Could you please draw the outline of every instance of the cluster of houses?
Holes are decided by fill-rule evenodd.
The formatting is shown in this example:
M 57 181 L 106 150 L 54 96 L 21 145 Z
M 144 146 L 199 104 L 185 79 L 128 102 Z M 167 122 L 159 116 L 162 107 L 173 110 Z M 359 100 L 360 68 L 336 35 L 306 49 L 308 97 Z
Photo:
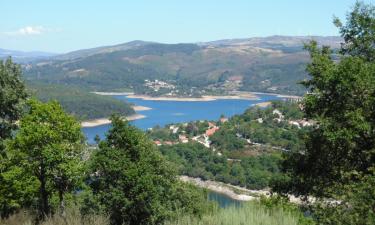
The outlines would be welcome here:
M 180 143 L 187 143 L 190 141 L 194 141 L 200 143 L 205 146 L 205 147 L 210 148 L 211 141 L 209 139 L 210 135 L 211 136 L 221 128 L 212 122 L 208 122 L 208 127 L 203 134 L 198 135 L 191 138 L 191 139 L 186 135 L 185 135 L 183 131 L 182 134 L 179 134 L 178 139 L 178 141 L 174 142 L 168 141 L 164 141 L 162 142 L 158 140 L 153 141 L 157 146 L 166 145 L 172 145 Z M 175 125 L 170 125 L 169 128 L 173 134 L 175 134 L 179 131 L 179 127 Z M 219 119 L 221 123 L 224 123 L 228 121 L 228 118 L 223 117 Z M 188 124 L 184 124 L 185 126 Z
M 158 80 L 157 79 L 153 81 L 147 79 L 145 80 L 144 81 L 144 86 L 145 86 L 157 92 L 158 91 L 162 88 L 167 89 L 175 89 L 175 86 L 172 84 L 170 84 L 166 82 Z
M 300 128 L 305 127 L 306 127 L 314 125 L 312 121 L 309 121 L 305 119 L 302 119 L 298 120 L 288 120 L 288 124 L 293 125 L 300 129 Z M 274 121 L 278 122 L 279 123 L 285 121 L 284 115 L 277 109 L 274 109 L 272 113 L 275 115 Z M 259 118 L 255 120 L 260 123 L 263 123 L 263 118 Z

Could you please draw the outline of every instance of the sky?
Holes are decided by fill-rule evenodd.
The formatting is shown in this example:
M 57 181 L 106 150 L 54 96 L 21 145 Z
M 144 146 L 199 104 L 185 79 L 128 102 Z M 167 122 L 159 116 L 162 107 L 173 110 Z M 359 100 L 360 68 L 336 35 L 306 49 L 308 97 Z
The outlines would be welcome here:
M 40 51 L 62 53 L 80 49 L 117 44 L 137 40 L 152 41 L 166 43 L 185 43 L 209 41 L 224 39 L 258 37 L 276 35 L 320 35 L 329 36 L 338 35 L 338 31 L 331 22 L 334 15 L 344 20 L 346 14 L 354 4 L 355 0 L 215 0 L 73 0 L 0 0 L 0 48 L 25 51 Z M 375 3 L 374 0 L 368 0 L 367 3 Z

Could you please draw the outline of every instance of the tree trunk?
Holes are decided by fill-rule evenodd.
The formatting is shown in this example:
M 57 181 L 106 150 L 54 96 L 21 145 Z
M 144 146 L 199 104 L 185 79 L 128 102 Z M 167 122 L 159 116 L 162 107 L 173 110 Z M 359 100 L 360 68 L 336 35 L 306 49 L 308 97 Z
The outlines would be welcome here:
M 63 193 L 62 191 L 59 191 L 59 195 L 60 207 L 60 212 L 62 217 L 65 218 L 65 205 Z
M 46 215 L 47 216 L 48 216 L 50 212 L 48 201 L 48 193 L 46 187 L 46 180 L 45 167 L 43 161 L 41 164 L 40 174 L 39 179 L 41 184 L 40 187 L 40 207 L 39 211 L 40 215 L 39 214 L 40 219 L 44 219 Z

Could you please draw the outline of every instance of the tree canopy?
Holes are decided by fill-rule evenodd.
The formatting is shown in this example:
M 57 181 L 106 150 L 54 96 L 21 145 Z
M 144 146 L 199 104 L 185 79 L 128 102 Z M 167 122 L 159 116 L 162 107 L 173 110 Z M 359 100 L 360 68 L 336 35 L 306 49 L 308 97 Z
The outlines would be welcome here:
M 20 118 L 22 111 L 22 104 L 27 96 L 24 84 L 21 78 L 21 74 L 22 74 L 20 66 L 12 62 L 11 57 L 5 61 L 0 61 L 0 153 L 3 148 L 3 140 L 10 137 L 11 133 L 16 127 L 15 122 Z
M 73 117 L 66 114 L 57 102 L 42 103 L 33 99 L 28 102 L 28 112 L 20 121 L 20 127 L 15 136 L 7 145 L 7 154 L 10 168 L 5 175 L 7 177 L 13 175 L 18 175 L 12 178 L 22 177 L 23 181 L 21 186 L 17 186 L 17 180 L 13 185 L 16 192 L 22 192 L 29 191 L 25 195 L 33 200 L 32 205 L 23 204 L 21 197 L 20 207 L 32 208 L 34 205 L 39 212 L 40 219 L 50 214 L 52 209 L 52 198 L 57 197 L 61 207 L 64 208 L 64 197 L 65 193 L 74 191 L 78 186 L 80 180 L 82 163 L 81 157 L 83 140 L 80 125 Z M 26 186 L 26 190 L 19 189 Z
M 291 177 L 291 184 L 288 191 L 304 195 L 311 194 L 322 197 L 337 197 L 348 185 L 363 180 L 373 180 L 359 177 L 373 176 L 373 168 L 375 164 L 375 63 L 374 52 L 375 28 L 374 24 L 375 18 L 374 7 L 357 2 L 352 12 L 348 14 L 347 25 L 342 25 L 339 21 L 335 20 L 345 41 L 342 46 L 339 60 L 335 61 L 332 56 L 332 52 L 328 46 L 319 47 L 315 41 L 305 46 L 311 57 L 311 62 L 306 69 L 312 78 L 303 84 L 309 89 L 309 93 L 305 96 L 303 104 L 304 111 L 307 117 L 316 121 L 317 125 L 308 135 L 306 142 L 306 150 L 291 153 L 285 162 L 284 167 Z
M 200 194 L 187 186 L 182 186 L 177 179 L 175 170 L 172 165 L 161 156 L 151 141 L 139 130 L 116 116 L 112 117 L 112 127 L 109 131 L 105 140 L 99 142 L 99 148 L 93 155 L 91 160 L 90 185 L 93 191 L 94 196 L 109 215 L 113 224 L 158 224 L 172 216 L 173 211 L 180 210 L 190 212 L 198 212 L 202 200 Z

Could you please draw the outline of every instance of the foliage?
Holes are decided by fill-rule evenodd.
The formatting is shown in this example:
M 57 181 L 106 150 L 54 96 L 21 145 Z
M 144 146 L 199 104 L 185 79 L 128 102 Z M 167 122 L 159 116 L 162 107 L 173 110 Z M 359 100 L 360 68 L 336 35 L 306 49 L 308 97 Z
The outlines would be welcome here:
M 360 35 L 356 41 L 348 40 L 342 50 L 349 55 L 342 55 L 340 60 L 337 64 L 332 58 L 332 51 L 327 47 L 319 48 L 315 41 L 306 46 L 310 53 L 312 62 L 307 66 L 307 70 L 311 76 L 311 80 L 304 82 L 311 92 L 305 96 L 304 105 L 304 110 L 308 118 L 312 118 L 318 122 L 318 126 L 310 132 L 306 141 L 306 151 L 291 154 L 285 164 L 286 171 L 293 177 L 290 191 L 300 194 L 312 193 L 321 196 L 330 196 L 328 188 L 341 184 L 347 184 L 353 181 L 345 175 L 353 171 L 368 174 L 368 168 L 375 166 L 375 119 L 375 72 L 375 63 L 370 58 L 366 59 L 361 53 L 368 55 L 367 46 L 357 46 L 364 37 Z M 351 36 L 353 26 L 361 32 L 366 33 L 369 28 L 374 32 L 375 27 L 367 27 L 367 23 L 358 23 L 353 18 L 348 20 L 348 24 L 342 28 L 342 34 Z M 374 14 L 368 14 L 370 9 L 364 5 L 357 3 L 354 10 L 350 15 L 356 17 L 364 17 L 374 21 Z
M 102 96 L 91 93 L 87 90 L 74 86 L 59 85 L 38 83 L 36 82 L 27 82 L 27 87 L 40 101 L 45 102 L 53 100 L 57 100 L 62 106 L 64 110 L 79 119 L 89 119 L 106 118 L 110 117 L 114 112 L 124 116 L 136 113 L 127 102 L 116 99 L 110 96 Z
M 28 104 L 29 112 L 20 120 L 20 128 L 13 140 L 10 141 L 7 148 L 7 154 L 10 161 L 10 168 L 7 174 L 15 179 L 21 176 L 24 181 L 19 184 L 16 179 L 12 186 L 16 194 L 18 192 L 36 200 L 32 205 L 22 205 L 25 207 L 35 207 L 39 212 L 40 218 L 50 214 L 52 209 L 51 202 L 54 195 L 58 197 L 61 209 L 64 210 L 64 200 L 65 194 L 74 191 L 80 183 L 81 169 L 81 153 L 83 140 L 83 136 L 80 129 L 80 124 L 72 117 L 66 114 L 57 102 L 41 103 L 35 100 L 30 100 Z M 26 195 L 24 191 L 29 191 Z
M 274 101 L 271 106 L 263 109 L 258 107 L 252 107 L 247 110 L 243 114 L 234 116 L 227 122 L 221 125 L 219 132 L 217 132 L 211 137 L 212 143 L 215 147 L 224 151 L 230 151 L 243 150 L 246 143 L 246 139 L 252 142 L 284 148 L 288 150 L 297 150 L 303 148 L 303 137 L 308 129 L 305 127 L 299 128 L 288 123 L 289 120 L 299 120 L 303 118 L 303 114 L 297 105 L 298 104 L 278 101 Z M 278 121 L 275 114 L 272 112 L 276 109 L 283 114 L 284 118 L 282 121 Z M 258 118 L 263 121 L 259 123 Z
M 170 221 L 164 224 L 169 225 L 215 225 L 219 224 L 226 225 L 238 225 L 247 224 L 256 225 L 260 224 L 275 225 L 281 225 L 286 224 L 290 225 L 297 224 L 315 224 L 312 222 L 310 222 L 306 219 L 302 219 L 303 215 L 297 210 L 286 210 L 279 206 L 265 207 L 262 203 L 256 202 L 243 203 L 241 207 L 234 207 L 222 208 L 208 214 L 205 214 L 201 217 L 187 216 L 183 216 L 183 215 L 175 220 Z
M 313 41 L 306 46 L 312 60 L 306 67 L 311 79 L 302 83 L 308 88 L 310 93 L 305 96 L 303 106 L 306 116 L 316 121 L 318 125 L 306 135 L 306 149 L 288 154 L 283 166 L 289 179 L 275 185 L 278 191 L 307 196 L 312 195 L 319 198 L 311 208 L 313 217 L 319 224 L 374 224 L 375 218 L 374 168 L 375 164 L 375 107 L 375 63 L 374 59 L 375 7 L 358 1 L 347 17 L 347 24 L 343 26 L 337 18 L 334 22 L 338 26 L 345 41 L 341 48 L 339 61 L 333 60 L 332 51 L 327 45 L 321 48 L 317 46 L 317 42 Z
M 0 156 L 4 147 L 3 144 L 4 139 L 9 138 L 13 129 L 17 128 L 15 122 L 20 118 L 22 111 L 22 104 L 27 96 L 24 84 L 21 79 L 21 74 L 22 74 L 20 66 L 12 62 L 11 57 L 4 62 L 1 59 L 0 64 Z M 2 170 L 0 164 L 0 171 Z
M 284 212 L 288 212 L 292 214 L 297 218 L 298 218 L 298 224 L 303 225 L 311 225 L 315 224 L 314 220 L 310 217 L 304 215 L 303 211 L 307 212 L 305 206 L 300 206 L 290 202 L 288 199 L 279 195 L 274 195 L 276 196 L 266 197 L 261 197 L 260 202 L 261 205 L 271 210 L 271 209 L 278 208 L 282 209 Z
M 167 218 L 172 217 L 175 210 L 182 210 L 187 213 L 197 213 L 201 210 L 199 202 L 202 200 L 202 196 L 191 188 L 183 187 L 177 180 L 175 172 L 171 166 L 156 150 L 152 144 L 141 131 L 115 116 L 112 119 L 112 127 L 108 133 L 106 140 L 99 142 L 99 148 L 93 155 L 91 160 L 90 185 L 93 191 L 94 197 L 98 199 L 100 204 L 104 206 L 106 212 L 109 214 L 112 224 L 159 224 Z
M 11 138 L 13 131 L 17 128 L 16 121 L 20 118 L 23 111 L 23 104 L 27 96 L 23 82 L 21 80 L 21 71 L 20 66 L 12 62 L 11 57 L 4 62 L 0 60 L 0 218 L 8 215 L 16 209 L 20 207 L 20 203 L 30 201 L 30 199 L 27 195 L 27 184 L 32 181 L 29 179 L 22 180 L 21 173 L 22 175 L 22 168 L 18 168 L 17 170 L 10 170 L 9 160 L 5 150 L 5 140 Z
M 343 37 L 345 42 L 342 46 L 341 50 L 341 54 L 346 55 L 357 56 L 367 61 L 375 61 L 375 47 L 374 49 L 375 41 L 375 8 L 373 5 L 356 2 L 356 3 L 351 12 L 347 16 L 347 22 L 344 26 L 338 18 L 335 18 L 334 22 L 336 26 L 340 29 L 341 36 Z
M 370 175 L 360 176 L 356 175 L 357 182 L 340 187 L 339 193 L 335 192 L 335 198 L 340 199 L 340 201 L 333 201 L 329 202 L 322 200 L 314 204 L 313 208 L 315 220 L 322 224 L 341 224 L 345 225 L 354 224 L 358 224 L 369 225 L 374 224 L 375 218 L 375 192 L 374 188 L 375 184 L 375 171 L 372 167 Z
M 279 176 L 279 167 L 280 155 L 274 154 L 267 155 L 267 154 L 254 157 L 249 157 L 241 160 L 241 162 L 229 162 L 224 156 L 220 156 L 198 143 L 189 143 L 170 146 L 163 145 L 159 148 L 163 155 L 165 155 L 167 159 L 175 163 L 178 167 L 180 174 L 187 175 L 193 177 L 199 177 L 205 180 L 215 180 L 251 188 L 259 189 L 267 187 L 272 180 Z

